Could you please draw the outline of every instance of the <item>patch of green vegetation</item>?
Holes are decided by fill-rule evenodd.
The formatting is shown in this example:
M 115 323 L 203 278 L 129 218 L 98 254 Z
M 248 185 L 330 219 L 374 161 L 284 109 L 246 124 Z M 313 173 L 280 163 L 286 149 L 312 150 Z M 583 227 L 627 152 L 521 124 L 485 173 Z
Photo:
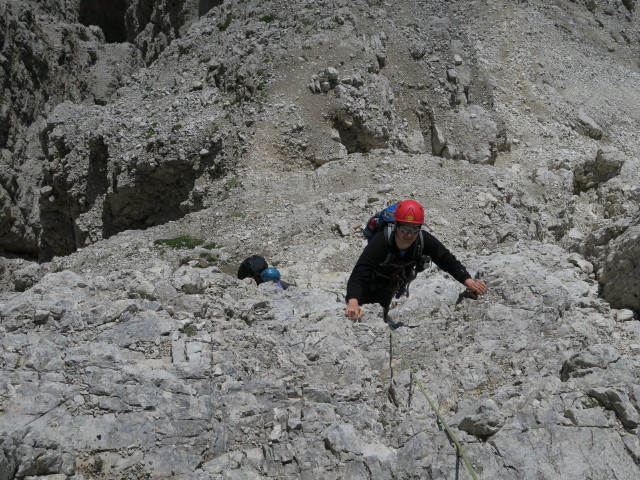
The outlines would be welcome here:
M 582 401 L 584 409 L 600 408 L 604 408 L 604 407 L 597 399 L 593 398 L 590 398 L 586 401 Z
M 245 218 L 246 215 L 245 212 L 235 212 L 230 215 L 230 216 L 234 218 Z
M 199 63 L 206 63 L 210 61 L 211 59 L 211 57 L 205 57 L 201 59 L 200 58 Z
M 302 233 L 302 229 L 298 228 L 293 230 L 292 230 L 285 233 L 279 236 L 279 241 L 282 243 L 290 241 L 292 238 L 301 233 Z
M 91 468 L 91 472 L 95 475 L 97 475 L 101 474 L 104 466 L 104 461 L 101 457 L 97 456 L 96 456 L 94 460 L 93 464 Z
M 210 250 L 217 248 L 217 246 L 213 241 L 202 246 L 202 248 Z
M 168 246 L 172 248 L 179 249 L 187 248 L 192 249 L 204 243 L 204 240 L 186 235 L 182 235 L 177 237 L 169 239 L 158 239 L 154 241 L 154 245 L 163 245 Z
M 153 122 L 148 128 L 144 136 L 145 139 L 149 139 L 150 138 L 157 133 L 156 128 L 158 124 L 157 122 Z
M 218 27 L 220 31 L 226 31 L 226 30 L 234 19 L 233 14 L 229 13 L 228 13 L 224 22 L 222 23 L 218 23 L 217 26 Z
M 600 28 L 604 28 L 604 26 L 603 22 L 599 21 L 601 20 L 596 19 L 596 21 L 598 25 Z
M 186 325 L 183 329 L 183 333 L 188 337 L 192 337 L 196 335 L 198 331 L 197 327 L 195 325 L 189 324 L 190 325 Z
M 240 184 L 239 177 L 234 177 L 232 178 L 226 182 L 226 187 L 229 188 L 233 188 L 239 185 Z
M 214 255 L 208 252 L 202 252 L 199 254 L 200 258 L 201 258 L 211 263 L 216 263 L 218 260 L 218 258 Z
M 180 124 L 176 124 L 172 126 L 171 131 L 174 132 L 175 132 L 181 129 L 182 127 L 182 125 Z
M 275 15 L 270 14 L 268 15 L 262 16 L 259 20 L 265 23 L 270 23 L 278 19 L 277 18 Z

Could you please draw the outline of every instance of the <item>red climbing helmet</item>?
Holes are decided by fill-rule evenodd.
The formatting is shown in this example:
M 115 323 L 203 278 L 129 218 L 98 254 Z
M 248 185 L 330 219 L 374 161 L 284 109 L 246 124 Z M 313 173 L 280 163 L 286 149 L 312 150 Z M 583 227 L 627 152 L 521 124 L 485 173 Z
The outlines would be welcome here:
M 421 225 L 424 223 L 424 209 L 419 203 L 413 200 L 405 200 L 398 204 L 394 213 L 394 220 L 397 222 L 409 223 Z

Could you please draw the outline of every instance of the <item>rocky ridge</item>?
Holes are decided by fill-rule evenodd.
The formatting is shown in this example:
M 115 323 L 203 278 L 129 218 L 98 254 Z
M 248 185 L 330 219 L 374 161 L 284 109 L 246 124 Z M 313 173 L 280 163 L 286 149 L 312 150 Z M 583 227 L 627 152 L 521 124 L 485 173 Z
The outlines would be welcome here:
M 363 244 L 359 225 L 373 212 L 398 199 L 415 197 L 428 208 L 428 227 L 489 285 L 490 293 L 475 303 L 461 295 L 462 287 L 435 270 L 420 276 L 393 309 L 394 319 L 408 324 L 394 333 L 417 376 L 461 440 L 480 478 L 635 478 L 639 467 L 638 286 L 638 114 L 637 21 L 634 2 L 402 2 L 212 2 L 182 4 L 127 2 L 115 24 L 101 21 L 99 4 L 43 2 L 31 9 L 10 1 L 1 5 L 3 117 L 0 226 L 2 295 L 0 305 L 0 478 L 444 478 L 463 468 L 398 353 L 389 349 L 389 333 L 376 306 L 368 306 L 362 324 L 351 325 L 341 316 L 345 280 Z M 249 253 L 262 253 L 296 286 L 286 291 L 235 280 L 235 267 Z M 200 240 L 196 246 L 175 250 L 165 241 L 186 235 Z

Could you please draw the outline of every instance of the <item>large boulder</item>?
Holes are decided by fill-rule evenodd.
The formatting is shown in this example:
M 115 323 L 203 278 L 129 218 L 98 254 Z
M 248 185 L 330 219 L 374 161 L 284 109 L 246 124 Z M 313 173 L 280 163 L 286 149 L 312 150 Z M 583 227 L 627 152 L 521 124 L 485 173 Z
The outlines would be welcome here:
M 596 187 L 619 174 L 625 162 L 620 153 L 612 148 L 599 148 L 596 157 L 585 162 L 576 165 L 574 169 L 574 192 L 577 193 Z
M 640 218 L 621 235 L 613 241 L 602 267 L 602 271 L 599 280 L 602 285 L 603 296 L 614 308 L 631 308 L 640 311 Z

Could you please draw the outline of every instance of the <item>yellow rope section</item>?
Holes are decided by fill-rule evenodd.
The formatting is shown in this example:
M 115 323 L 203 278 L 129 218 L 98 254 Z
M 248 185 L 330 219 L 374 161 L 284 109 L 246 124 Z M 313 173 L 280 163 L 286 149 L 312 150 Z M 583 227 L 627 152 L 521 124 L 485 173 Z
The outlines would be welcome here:
M 438 410 L 426 392 L 422 384 L 416 375 L 411 365 L 406 358 L 391 328 L 389 326 L 389 331 L 393 342 L 399 352 L 405 367 L 409 370 L 412 378 L 414 379 L 420 390 L 428 402 L 431 408 L 445 429 L 450 438 L 454 443 L 463 459 L 463 460 L 473 479 L 478 480 L 478 478 L 467 456 L 458 439 Z

